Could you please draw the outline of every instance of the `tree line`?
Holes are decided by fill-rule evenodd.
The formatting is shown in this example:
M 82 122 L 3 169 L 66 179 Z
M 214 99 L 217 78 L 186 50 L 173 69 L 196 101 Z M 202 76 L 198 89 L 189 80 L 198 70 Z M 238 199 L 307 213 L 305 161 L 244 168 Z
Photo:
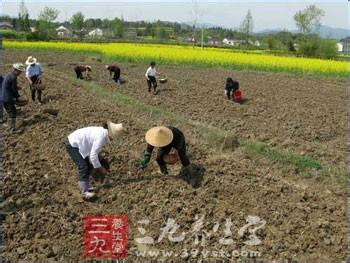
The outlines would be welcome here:
M 72 33 L 71 38 L 77 38 L 81 40 L 85 37 L 87 31 L 97 28 L 103 29 L 104 39 L 115 40 L 119 39 L 124 40 L 148 40 L 165 43 L 170 42 L 190 42 L 194 44 L 206 44 L 221 45 L 224 38 L 231 39 L 235 39 L 240 41 L 236 48 L 249 49 L 262 49 L 266 50 L 287 52 L 295 55 L 311 57 L 319 57 L 332 58 L 338 55 L 336 41 L 331 39 L 323 39 L 319 36 L 318 31 L 321 25 L 321 19 L 326 13 L 315 5 L 311 5 L 304 9 L 297 12 L 294 16 L 294 20 L 299 32 L 295 33 L 288 32 L 287 30 L 272 34 L 265 35 L 253 34 L 254 25 L 253 16 L 249 9 L 239 28 L 235 30 L 221 27 L 207 27 L 205 28 L 197 23 L 198 17 L 197 11 L 193 24 L 187 24 L 175 22 L 165 22 L 160 20 L 153 22 L 141 21 L 131 22 L 117 17 L 113 19 L 86 18 L 82 12 L 76 12 L 69 20 L 61 23 L 55 22 L 60 12 L 53 8 L 46 7 L 41 10 L 37 19 L 30 19 L 27 8 L 22 0 L 19 10 L 18 17 L 1 16 L 0 21 L 5 21 L 11 23 L 16 31 L 27 32 L 26 38 L 30 40 L 49 40 L 58 38 L 56 30 L 58 26 L 62 25 L 71 30 Z M 261 44 L 258 46 L 254 44 L 257 39 Z M 36 29 L 32 32 L 31 27 Z

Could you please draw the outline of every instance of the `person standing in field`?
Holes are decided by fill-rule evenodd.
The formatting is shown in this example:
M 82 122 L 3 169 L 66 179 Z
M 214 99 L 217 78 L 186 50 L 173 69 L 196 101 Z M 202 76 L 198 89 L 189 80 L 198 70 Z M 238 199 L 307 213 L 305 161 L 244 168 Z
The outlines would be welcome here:
M 155 62 L 151 62 L 150 65 L 145 74 L 146 80 L 147 78 L 148 91 L 151 92 L 152 87 L 153 89 L 154 94 L 156 94 L 157 88 L 157 83 L 156 76 L 160 74 L 161 73 L 157 72 L 156 67 L 155 69 L 156 64 Z
M 75 67 L 74 70 L 76 74 L 77 79 L 84 79 L 83 73 L 86 73 L 86 79 L 89 79 L 90 77 L 90 73 L 92 70 L 91 66 L 87 65 L 79 65 Z
M 160 172 L 163 174 L 168 174 L 167 166 L 165 159 L 172 149 L 173 147 L 177 152 L 183 167 L 184 168 L 190 165 L 190 162 L 187 156 L 186 149 L 186 143 L 184 134 L 178 129 L 174 127 L 168 126 L 170 127 L 160 126 L 149 129 L 145 135 L 145 139 L 147 143 L 147 147 L 144 153 L 143 159 L 139 160 L 140 168 L 145 169 L 150 161 L 152 153 L 155 147 L 159 148 L 158 149 L 156 160 L 160 168 Z
M 77 166 L 79 173 L 78 180 L 81 193 L 84 199 L 89 199 L 95 196 L 95 194 L 89 186 L 89 181 L 90 173 L 89 166 L 92 166 L 95 172 L 102 175 L 108 174 L 108 170 L 100 164 L 99 154 L 103 146 L 121 138 L 124 130 L 122 123 L 116 124 L 109 121 L 101 127 L 88 127 L 79 129 L 70 134 L 64 143 L 68 154 Z
M 21 63 L 17 63 L 13 65 L 13 71 L 8 74 L 3 81 L 2 86 L 2 99 L 3 105 L 8 115 L 8 125 L 9 131 L 12 136 L 16 131 L 16 123 L 17 111 L 15 103 L 23 101 L 20 96 L 18 92 L 20 88 L 17 84 L 17 79 L 21 74 L 21 73 L 25 71 L 25 66 Z
M 26 61 L 25 63 L 27 66 L 26 73 L 26 77 L 29 83 L 31 92 L 31 97 L 33 102 L 35 102 L 36 93 L 37 91 L 37 96 L 39 104 L 43 103 L 42 102 L 42 91 L 36 88 L 41 82 L 41 77 L 43 72 L 41 66 L 38 62 L 37 64 L 37 59 L 31 56 L 29 56 Z
M 2 84 L 4 79 L 2 75 L 0 75 L 0 125 L 3 124 L 3 108 L 2 93 Z
M 231 100 L 232 96 L 234 96 L 234 94 L 239 88 L 239 82 L 235 80 L 233 80 L 230 76 L 228 79 L 227 77 L 225 88 L 225 95 L 226 95 L 228 100 Z
M 117 84 L 121 84 L 120 76 L 121 72 L 120 68 L 116 65 L 107 65 L 105 66 L 106 70 L 108 70 L 110 74 L 110 80 L 112 77 L 113 74 L 113 79 Z

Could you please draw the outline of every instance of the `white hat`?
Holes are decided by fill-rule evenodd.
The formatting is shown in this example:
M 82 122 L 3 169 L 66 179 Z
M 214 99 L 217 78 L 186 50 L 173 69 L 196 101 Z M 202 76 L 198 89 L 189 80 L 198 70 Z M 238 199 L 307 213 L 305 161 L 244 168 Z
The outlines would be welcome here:
M 117 124 L 110 121 L 107 121 L 108 129 L 109 136 L 110 136 L 114 139 L 119 137 L 123 134 L 124 130 L 122 123 Z
M 154 127 L 147 131 L 145 137 L 146 142 L 151 145 L 155 147 L 163 147 L 170 144 L 173 139 L 173 133 L 169 128 L 162 126 L 157 126 L 159 127 Z
M 36 64 L 37 63 L 37 59 L 35 57 L 29 56 L 26 61 L 25 64 L 28 65 Z

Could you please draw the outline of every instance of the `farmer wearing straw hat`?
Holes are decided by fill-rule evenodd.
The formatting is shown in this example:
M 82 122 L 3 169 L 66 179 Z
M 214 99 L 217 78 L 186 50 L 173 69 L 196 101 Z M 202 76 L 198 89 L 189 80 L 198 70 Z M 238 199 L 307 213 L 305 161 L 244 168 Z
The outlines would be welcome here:
M 86 199 L 90 199 L 96 195 L 89 186 L 89 180 L 90 172 L 89 170 L 90 162 L 95 171 L 99 174 L 104 175 L 108 173 L 107 169 L 101 165 L 99 158 L 99 154 L 103 146 L 119 139 L 121 139 L 124 129 L 122 124 L 116 124 L 110 121 L 109 121 L 101 127 L 89 127 L 78 129 L 69 135 L 65 142 L 66 149 L 69 155 L 76 165 L 77 165 L 79 173 L 79 184 L 82 196 Z
M 39 103 L 42 103 L 42 90 L 37 90 L 35 86 L 35 84 L 39 84 L 41 81 L 42 69 L 41 64 L 37 63 L 37 59 L 35 57 L 29 56 L 26 61 L 25 63 L 27 66 L 26 73 L 26 77 L 29 83 L 31 92 L 32 101 L 35 102 L 36 93 L 37 91 L 37 96 Z
M 24 70 L 25 72 L 25 66 L 21 63 L 15 63 L 17 64 L 13 64 L 13 71 L 8 74 L 5 78 L 2 84 L 2 96 L 3 106 L 5 109 L 8 115 L 8 125 L 10 134 L 14 134 L 16 131 L 16 127 L 15 129 L 16 124 L 17 110 L 15 104 L 15 103 L 19 102 L 23 102 L 18 92 L 19 88 L 20 89 L 17 85 L 17 78 Z
M 107 65 L 105 66 L 106 70 L 108 70 L 110 74 L 110 78 L 112 78 L 112 74 L 114 73 L 113 78 L 114 81 L 118 84 L 122 83 L 120 81 L 120 76 L 121 72 L 120 68 L 116 65 Z
M 92 70 L 91 66 L 87 65 L 79 65 L 75 67 L 74 70 L 78 79 L 84 79 L 83 73 L 86 72 L 86 79 L 90 78 L 90 76 L 89 72 L 93 71 Z
M 169 127 L 160 126 L 158 127 L 154 127 L 147 131 L 145 138 L 147 143 L 147 147 L 144 153 L 144 156 L 142 160 L 140 160 L 140 166 L 142 169 L 146 168 L 151 158 L 152 153 L 154 148 L 157 147 L 158 149 L 156 160 L 160 168 L 161 174 L 168 174 L 167 165 L 166 167 L 165 157 L 168 155 L 172 148 L 176 149 L 183 167 L 187 167 L 190 163 L 186 153 L 186 146 L 185 137 L 183 133 L 178 129 L 174 127 L 169 126 Z

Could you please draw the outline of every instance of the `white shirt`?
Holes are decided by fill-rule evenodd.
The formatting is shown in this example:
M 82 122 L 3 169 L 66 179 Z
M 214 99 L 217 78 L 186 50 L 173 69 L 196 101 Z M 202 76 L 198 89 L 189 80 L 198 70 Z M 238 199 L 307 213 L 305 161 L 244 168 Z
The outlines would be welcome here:
M 147 69 L 145 76 L 147 76 L 145 77 L 151 76 L 155 77 L 157 73 L 155 66 L 153 69 L 151 66 Z
M 75 131 L 68 136 L 68 139 L 71 146 L 79 149 L 79 152 L 84 159 L 89 156 L 90 161 L 94 168 L 98 168 L 102 166 L 101 165 L 99 160 L 98 155 L 104 145 L 109 143 L 108 130 L 101 127 L 85 127 L 87 128 L 82 128 Z
M 27 66 L 26 73 L 26 77 L 30 77 L 38 75 L 40 75 L 38 76 L 42 75 L 42 69 L 40 64 L 38 63 L 36 63 L 35 66 L 30 66 L 32 65 Z

